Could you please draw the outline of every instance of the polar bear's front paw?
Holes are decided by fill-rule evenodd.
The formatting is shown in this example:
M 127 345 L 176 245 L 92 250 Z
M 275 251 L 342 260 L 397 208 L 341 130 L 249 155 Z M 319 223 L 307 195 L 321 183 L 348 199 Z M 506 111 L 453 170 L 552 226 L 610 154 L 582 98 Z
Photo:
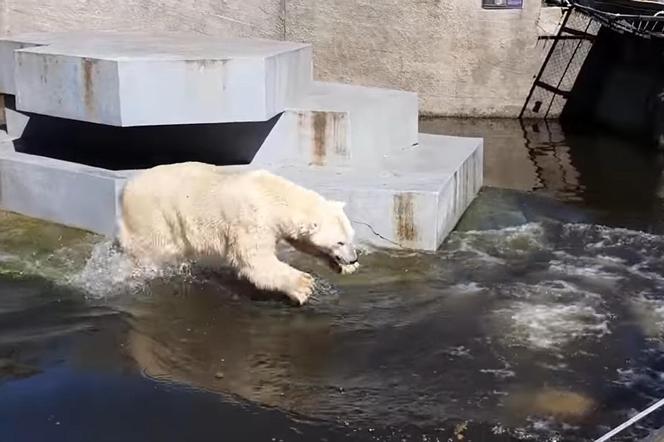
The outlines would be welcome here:
M 344 265 L 340 266 L 341 270 L 340 272 L 342 275 L 346 275 L 351 274 L 355 272 L 359 269 L 360 264 L 357 262 L 353 263 L 355 264 Z
M 288 296 L 300 305 L 303 305 L 313 293 L 315 285 L 314 279 L 310 274 L 303 273 L 297 277 L 296 281 L 293 289 L 289 291 Z

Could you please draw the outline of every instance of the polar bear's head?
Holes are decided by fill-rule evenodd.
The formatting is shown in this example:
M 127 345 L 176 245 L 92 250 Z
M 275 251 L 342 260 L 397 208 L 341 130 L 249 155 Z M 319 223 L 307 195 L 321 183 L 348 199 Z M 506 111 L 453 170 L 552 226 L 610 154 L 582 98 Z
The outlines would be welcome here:
M 331 268 L 338 272 L 343 272 L 345 267 L 357 265 L 358 257 L 354 243 L 355 233 L 347 216 L 344 211 L 345 202 L 327 201 L 322 202 L 322 210 L 316 210 L 318 216 L 304 224 L 301 228 L 299 237 L 292 243 L 297 249 L 326 259 Z

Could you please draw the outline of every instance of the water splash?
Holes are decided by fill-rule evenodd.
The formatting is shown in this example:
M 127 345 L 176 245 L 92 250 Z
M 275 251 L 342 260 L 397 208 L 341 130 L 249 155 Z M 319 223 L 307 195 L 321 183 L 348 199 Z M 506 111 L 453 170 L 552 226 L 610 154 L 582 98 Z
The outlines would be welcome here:
M 94 247 L 82 270 L 73 274 L 67 278 L 67 282 L 70 286 L 84 291 L 90 299 L 102 299 L 127 294 L 148 293 L 149 283 L 154 280 L 171 278 L 176 276 L 188 281 L 193 279 L 189 262 L 176 267 L 135 266 L 131 259 L 119 249 L 113 246 L 113 242 L 108 240 L 97 243 Z

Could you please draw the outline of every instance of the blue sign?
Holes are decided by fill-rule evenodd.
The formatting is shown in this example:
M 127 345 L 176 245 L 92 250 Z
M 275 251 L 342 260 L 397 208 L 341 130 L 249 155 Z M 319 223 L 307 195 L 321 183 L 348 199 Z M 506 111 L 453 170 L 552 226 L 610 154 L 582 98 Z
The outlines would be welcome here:
M 485 9 L 522 9 L 523 5 L 523 0 L 482 0 L 482 7 Z

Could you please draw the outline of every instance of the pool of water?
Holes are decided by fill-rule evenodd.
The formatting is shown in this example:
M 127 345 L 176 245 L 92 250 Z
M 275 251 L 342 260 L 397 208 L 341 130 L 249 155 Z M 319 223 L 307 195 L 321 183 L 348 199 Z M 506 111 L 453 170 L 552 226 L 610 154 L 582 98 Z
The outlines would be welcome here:
M 591 441 L 664 395 L 664 223 L 660 191 L 661 161 L 657 153 L 600 134 L 566 135 L 555 124 L 523 127 L 516 121 L 423 121 L 426 131 L 486 136 L 487 187 L 483 191 L 438 253 L 365 252 L 359 274 L 343 278 L 300 256 L 287 254 L 290 261 L 317 274 L 320 289 L 311 303 L 299 309 L 258 295 L 224 274 L 213 275 L 185 269 L 131 278 L 127 262 L 100 237 L 8 214 L 0 215 L 0 441 L 199 441 L 240 440 L 515 441 Z M 664 413 L 654 413 L 614 440 L 639 441 L 664 425 Z

